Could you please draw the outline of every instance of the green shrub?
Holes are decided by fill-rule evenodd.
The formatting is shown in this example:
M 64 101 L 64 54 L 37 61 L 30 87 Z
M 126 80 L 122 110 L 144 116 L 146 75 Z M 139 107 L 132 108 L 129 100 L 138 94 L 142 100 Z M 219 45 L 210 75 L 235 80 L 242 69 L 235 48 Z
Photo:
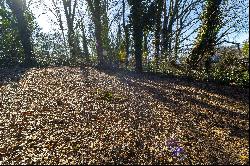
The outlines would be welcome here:
M 221 58 L 220 62 L 212 65 L 211 73 L 212 77 L 212 79 L 217 80 L 223 83 L 228 84 L 233 84 L 241 86 L 247 86 L 249 82 L 249 74 L 248 69 L 240 60 L 244 57 L 241 57 L 239 53 L 236 49 L 232 48 L 227 48 L 221 52 Z

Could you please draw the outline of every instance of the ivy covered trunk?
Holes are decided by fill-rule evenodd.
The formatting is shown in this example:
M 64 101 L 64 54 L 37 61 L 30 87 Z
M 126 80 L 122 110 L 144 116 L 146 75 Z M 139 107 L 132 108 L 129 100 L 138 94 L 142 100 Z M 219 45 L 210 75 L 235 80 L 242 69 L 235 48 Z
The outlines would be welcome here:
M 207 71 L 208 73 L 210 66 L 210 58 L 215 52 L 215 50 L 217 35 L 221 27 L 221 19 L 220 5 L 222 1 L 223 0 L 207 0 L 206 3 L 206 7 L 202 16 L 202 24 L 199 30 L 195 45 L 191 53 L 190 58 L 188 61 L 190 68 L 195 69 L 199 66 L 200 66 L 200 63 L 205 61 L 206 72 Z
M 29 66 L 34 65 L 33 52 L 33 50 L 31 40 L 31 33 L 28 26 L 28 22 L 26 18 L 25 17 L 25 9 L 24 11 L 25 6 L 22 0 L 8 0 L 6 1 L 14 15 L 16 19 L 17 23 L 18 31 L 22 46 L 23 46 L 24 53 L 25 55 L 24 64 L 25 66 Z
M 98 61 L 98 66 L 103 67 L 107 66 L 106 65 L 103 53 L 104 50 L 103 49 L 102 31 L 101 16 L 101 5 L 99 0 L 93 0 L 95 1 L 87 0 L 88 5 L 92 16 L 92 19 L 94 23 L 95 30 L 96 46 Z

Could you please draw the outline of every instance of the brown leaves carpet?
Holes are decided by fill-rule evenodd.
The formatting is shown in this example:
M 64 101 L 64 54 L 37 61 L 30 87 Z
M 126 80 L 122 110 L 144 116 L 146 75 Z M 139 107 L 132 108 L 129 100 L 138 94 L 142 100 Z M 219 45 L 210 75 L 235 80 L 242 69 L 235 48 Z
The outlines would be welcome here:
M 0 69 L 0 164 L 249 164 L 249 120 L 249 89 L 242 89 L 175 78 L 164 78 L 148 74 L 139 74 L 121 71 L 117 72 L 99 70 L 89 67 L 81 68 L 59 67 L 36 69 Z

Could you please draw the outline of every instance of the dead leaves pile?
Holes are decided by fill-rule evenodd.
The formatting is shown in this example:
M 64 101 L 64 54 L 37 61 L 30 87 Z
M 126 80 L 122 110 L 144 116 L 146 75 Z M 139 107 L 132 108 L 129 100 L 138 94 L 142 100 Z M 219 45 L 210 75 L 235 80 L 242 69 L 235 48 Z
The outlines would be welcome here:
M 248 123 L 249 111 L 248 100 L 242 100 L 248 97 L 249 92 L 237 94 L 240 99 L 198 87 L 192 83 L 187 83 L 182 80 L 174 79 L 162 79 L 140 75 L 132 75 L 121 73 L 111 74 L 88 67 L 84 69 L 64 67 L 54 67 L 41 69 L 33 68 L 25 71 L 20 80 L 15 78 L 0 86 L 0 164 L 245 164 L 249 163 L 248 152 L 249 144 L 248 139 L 249 121 Z M 5 83 L 7 75 L 11 78 L 11 74 L 5 74 L 0 80 Z M 175 142 L 169 146 L 169 141 Z M 228 91 L 232 89 L 224 89 Z

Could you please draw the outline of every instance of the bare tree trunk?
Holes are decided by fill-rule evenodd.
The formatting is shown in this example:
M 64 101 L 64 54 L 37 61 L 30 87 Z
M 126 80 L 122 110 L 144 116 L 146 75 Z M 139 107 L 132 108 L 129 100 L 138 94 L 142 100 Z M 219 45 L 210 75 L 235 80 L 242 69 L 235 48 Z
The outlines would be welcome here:
M 143 55 L 145 55 L 141 58 L 143 58 L 143 63 L 145 63 L 145 65 L 148 65 L 148 60 L 147 62 L 148 56 L 148 32 L 144 31 L 143 36 Z
M 164 14 L 163 19 L 163 25 L 162 29 L 163 29 L 162 31 L 163 45 L 162 49 L 164 54 L 165 54 L 166 57 L 167 55 L 166 56 L 167 53 L 167 49 L 168 37 L 167 32 L 168 34 L 167 29 L 168 25 L 169 11 L 167 14 L 167 0 L 164 0 L 163 13 Z
M 90 56 L 87 43 L 87 39 L 85 34 L 85 30 L 83 22 L 81 24 L 82 36 L 83 44 L 83 48 L 84 54 L 86 57 L 87 62 L 91 61 L 90 60 L 89 54 Z
M 155 30 L 155 52 L 156 66 L 157 70 L 159 67 L 159 62 L 160 46 L 160 39 L 161 23 L 161 19 L 164 3 L 162 0 L 157 0 L 156 7 L 156 15 Z
M 125 45 L 126 55 L 126 59 L 125 63 L 126 67 L 128 67 L 129 61 L 128 62 L 129 54 L 129 38 L 128 29 L 128 25 L 125 25 L 125 0 L 122 1 L 123 7 L 122 5 L 123 9 L 123 13 L 122 11 L 123 19 L 123 27 L 125 35 Z
M 166 9 L 164 9 L 164 15 L 163 32 L 163 51 L 167 57 L 167 58 L 171 59 L 172 46 L 172 42 L 173 30 L 174 22 L 176 21 L 176 17 L 178 8 L 178 0 L 170 0 L 169 8 L 167 13 Z M 166 2 L 167 4 L 166 0 L 165 0 L 165 4 L 166 6 Z
M 63 0 L 64 11 L 66 18 L 68 30 L 68 42 L 70 49 L 70 54 L 73 61 L 75 63 L 77 55 L 77 52 L 79 52 L 78 47 L 78 43 L 76 43 L 74 28 L 74 21 L 76 8 L 77 2 L 77 0 L 74 0 L 73 9 L 72 6 L 72 0 Z
M 54 10 L 57 11 L 59 11 L 59 12 L 55 12 L 49 8 L 48 8 L 50 12 L 57 18 L 57 20 L 59 23 L 60 30 L 61 30 L 64 43 L 63 42 L 65 49 L 67 46 L 65 36 L 63 24 L 62 19 L 61 13 L 60 12 L 56 4 L 55 0 L 52 0 L 52 3 L 55 8 Z M 44 7 L 48 7 L 47 4 L 43 4 L 46 6 Z
M 179 11 L 177 7 L 176 14 L 176 18 L 177 16 L 176 22 L 176 26 L 175 39 L 174 54 L 174 59 L 175 63 L 178 57 L 179 44 L 180 38 L 179 40 L 180 36 L 180 27 L 179 29 L 180 25 L 180 21 L 181 21 L 179 17 Z M 175 2 L 179 3 L 178 0 Z

